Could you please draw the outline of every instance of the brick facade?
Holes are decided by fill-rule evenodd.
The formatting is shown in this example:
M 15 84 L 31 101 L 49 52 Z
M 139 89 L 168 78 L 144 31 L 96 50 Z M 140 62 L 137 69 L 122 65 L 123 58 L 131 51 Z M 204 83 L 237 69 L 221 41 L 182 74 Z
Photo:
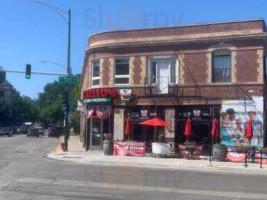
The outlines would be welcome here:
M 192 26 L 164 28 L 135 30 L 131 31 L 119 31 L 96 34 L 91 37 L 88 50 L 88 65 L 84 66 L 86 74 L 82 80 L 90 83 L 90 62 L 95 59 L 101 59 L 101 65 L 100 86 L 109 87 L 122 87 L 114 85 L 114 58 L 128 57 L 130 61 L 130 78 L 129 85 L 122 86 L 127 87 L 138 88 L 138 95 L 143 96 L 147 95 L 145 80 L 147 77 L 149 57 L 154 56 L 169 55 L 176 58 L 177 65 L 176 69 L 178 78 L 176 87 L 172 93 L 178 96 L 201 96 L 205 98 L 214 97 L 234 97 L 239 98 L 245 95 L 247 84 L 251 89 L 255 83 L 256 91 L 263 91 L 263 85 L 264 81 L 263 72 L 263 62 L 266 36 L 264 21 L 260 20 L 251 20 L 251 21 L 223 23 Z M 227 49 L 231 52 L 231 81 L 223 83 L 212 83 L 212 54 L 214 50 Z M 166 37 L 166 40 L 159 45 L 153 44 L 149 41 L 140 44 L 141 40 L 149 36 L 150 38 L 157 37 Z M 174 38 L 178 35 L 182 35 L 189 38 L 185 41 L 171 40 L 168 36 Z M 121 43 L 121 39 L 137 39 L 132 44 L 127 41 Z M 91 47 L 91 45 L 97 42 L 101 42 L 101 47 Z M 115 48 L 108 48 L 114 43 L 120 44 Z M 189 40 L 190 35 L 195 35 L 194 40 Z M 150 92 L 155 93 L 156 89 L 152 87 Z M 216 37 L 218 38 L 214 42 L 211 38 Z M 210 38 L 207 38 L 205 34 L 210 34 Z M 83 88 L 86 88 L 87 84 L 83 84 Z M 186 89 L 182 86 L 190 86 Z M 236 38 L 237 35 L 241 37 L 243 38 Z M 195 37 L 198 33 L 198 38 Z M 201 39 L 201 42 L 197 41 Z

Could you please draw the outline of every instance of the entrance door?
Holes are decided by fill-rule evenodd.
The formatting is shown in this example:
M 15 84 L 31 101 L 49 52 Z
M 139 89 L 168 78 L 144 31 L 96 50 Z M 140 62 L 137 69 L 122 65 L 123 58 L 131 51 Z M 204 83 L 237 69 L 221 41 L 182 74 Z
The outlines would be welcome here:
M 158 93 L 168 93 L 168 85 L 170 81 L 170 62 L 166 61 L 160 61 L 156 63 L 158 64 L 157 68 L 157 89 Z
M 90 134 L 91 132 L 90 143 L 90 149 L 102 149 L 103 133 L 103 120 L 96 118 L 98 117 L 93 116 L 91 119 L 91 129 Z

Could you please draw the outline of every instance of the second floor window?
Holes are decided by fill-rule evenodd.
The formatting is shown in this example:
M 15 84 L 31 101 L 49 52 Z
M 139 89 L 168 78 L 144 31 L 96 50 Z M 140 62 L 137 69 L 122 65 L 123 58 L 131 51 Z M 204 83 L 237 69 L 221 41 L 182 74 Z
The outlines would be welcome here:
M 231 80 L 231 56 L 230 51 L 215 51 L 213 54 L 212 73 L 212 82 L 230 82 Z
M 96 86 L 100 84 L 100 64 L 99 60 L 94 60 L 96 61 L 92 61 L 92 86 Z
M 115 59 L 115 67 L 114 71 L 115 75 L 114 76 L 114 83 L 117 84 L 129 84 L 130 73 L 129 66 L 129 59 Z
M 148 74 L 147 83 L 150 84 L 155 84 L 157 87 L 157 93 L 168 93 L 169 84 L 175 84 L 176 82 L 176 61 L 174 57 L 170 56 L 151 56 L 149 59 Z

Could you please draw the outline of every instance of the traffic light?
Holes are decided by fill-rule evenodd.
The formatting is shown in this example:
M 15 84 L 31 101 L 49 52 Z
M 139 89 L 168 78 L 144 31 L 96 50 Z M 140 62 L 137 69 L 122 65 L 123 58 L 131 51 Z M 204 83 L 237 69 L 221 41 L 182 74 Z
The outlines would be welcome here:
M 25 77 L 26 79 L 30 79 L 31 77 L 31 64 L 26 64 L 26 72 Z
M 68 104 L 68 93 L 69 92 L 66 91 L 62 92 L 62 108 L 65 109 L 67 108 Z

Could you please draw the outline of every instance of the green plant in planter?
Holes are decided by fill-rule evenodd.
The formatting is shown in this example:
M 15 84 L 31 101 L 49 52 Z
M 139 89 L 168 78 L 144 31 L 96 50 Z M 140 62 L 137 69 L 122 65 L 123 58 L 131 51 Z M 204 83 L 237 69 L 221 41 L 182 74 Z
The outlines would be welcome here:
M 165 136 L 163 135 L 159 135 L 158 140 L 159 143 L 165 143 Z
M 194 141 L 185 140 L 187 141 L 184 143 L 184 145 L 186 149 L 191 149 L 195 148 L 196 144 Z
M 112 140 L 113 136 L 111 133 L 104 133 L 104 139 L 107 140 Z
M 239 152 L 245 151 L 249 149 L 249 144 L 247 143 L 237 143 L 235 146 L 236 151 Z
M 267 153 L 267 147 L 263 147 L 265 148 L 261 148 L 262 153 Z

